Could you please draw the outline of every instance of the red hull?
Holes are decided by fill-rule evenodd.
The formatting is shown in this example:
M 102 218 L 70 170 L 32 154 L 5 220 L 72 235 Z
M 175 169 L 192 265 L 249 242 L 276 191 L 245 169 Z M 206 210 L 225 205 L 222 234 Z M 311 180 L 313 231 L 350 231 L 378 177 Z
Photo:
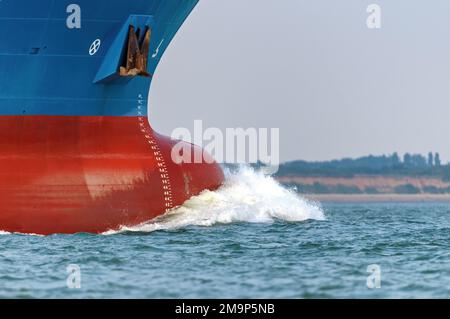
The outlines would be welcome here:
M 163 214 L 169 209 L 177 206 L 206 189 L 214 190 L 222 184 L 224 177 L 221 168 L 216 164 L 175 164 L 171 158 L 171 150 L 175 142 L 154 132 L 144 117 L 94 117 L 62 116 L 0 116 L 0 231 L 42 234 L 87 232 L 98 233 L 143 223 Z

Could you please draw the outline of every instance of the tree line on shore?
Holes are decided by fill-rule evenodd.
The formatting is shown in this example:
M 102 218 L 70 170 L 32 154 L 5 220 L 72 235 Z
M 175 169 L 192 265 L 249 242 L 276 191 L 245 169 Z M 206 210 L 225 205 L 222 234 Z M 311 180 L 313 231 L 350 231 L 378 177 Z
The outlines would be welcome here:
M 450 164 L 442 164 L 439 153 L 433 153 L 431 152 L 427 155 L 405 153 L 402 159 L 397 153 L 378 156 L 371 155 L 354 159 L 347 158 L 336 160 L 317 162 L 311 162 L 299 160 L 282 164 L 278 172 L 278 176 L 306 176 L 329 177 L 352 177 L 356 175 L 373 175 L 406 176 L 429 176 L 438 177 L 446 181 L 450 181 Z

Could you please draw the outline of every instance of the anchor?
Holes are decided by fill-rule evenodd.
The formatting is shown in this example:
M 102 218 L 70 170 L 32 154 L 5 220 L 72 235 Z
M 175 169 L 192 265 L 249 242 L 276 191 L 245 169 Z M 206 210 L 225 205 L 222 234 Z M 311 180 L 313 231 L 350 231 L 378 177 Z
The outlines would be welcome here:
M 145 34 L 141 40 L 140 38 L 140 29 L 138 29 L 136 33 L 134 25 L 129 25 L 128 42 L 126 55 L 126 59 L 123 64 L 120 68 L 119 76 L 126 77 L 133 77 L 138 76 L 151 77 L 150 72 L 149 74 L 147 70 L 151 33 L 151 28 L 146 28 Z

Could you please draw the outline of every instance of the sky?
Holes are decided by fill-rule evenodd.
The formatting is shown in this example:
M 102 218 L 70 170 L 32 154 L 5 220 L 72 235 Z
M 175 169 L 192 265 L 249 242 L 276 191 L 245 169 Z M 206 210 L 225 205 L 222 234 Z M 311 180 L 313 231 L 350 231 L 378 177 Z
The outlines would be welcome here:
M 193 128 L 194 120 L 201 119 L 206 127 L 231 128 L 280 128 L 280 160 L 324 160 L 373 154 L 440 152 L 443 161 L 450 161 L 450 0 L 371 0 L 200 0 L 198 5 L 167 50 L 156 72 L 150 93 L 149 108 L 150 122 L 157 131 L 169 135 L 177 127 Z M 381 29 L 367 28 L 367 6 L 374 3 L 381 7 Z

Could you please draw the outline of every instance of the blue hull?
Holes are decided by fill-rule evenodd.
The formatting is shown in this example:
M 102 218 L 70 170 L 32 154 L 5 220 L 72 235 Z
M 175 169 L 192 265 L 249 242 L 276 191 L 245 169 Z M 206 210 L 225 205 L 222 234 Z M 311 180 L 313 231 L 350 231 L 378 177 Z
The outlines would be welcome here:
M 70 7 L 74 0 L 2 0 L 0 6 L 0 115 L 59 115 L 82 116 L 146 116 L 147 107 L 138 108 L 138 105 L 147 105 L 147 100 L 151 77 L 142 77 L 118 78 L 119 62 L 123 61 L 127 43 L 127 34 L 130 23 L 137 23 L 136 27 L 151 28 L 151 35 L 147 71 L 153 74 L 165 50 L 184 21 L 195 6 L 199 0 L 76 0 L 79 12 Z M 78 20 L 72 17 L 74 13 L 79 13 Z

